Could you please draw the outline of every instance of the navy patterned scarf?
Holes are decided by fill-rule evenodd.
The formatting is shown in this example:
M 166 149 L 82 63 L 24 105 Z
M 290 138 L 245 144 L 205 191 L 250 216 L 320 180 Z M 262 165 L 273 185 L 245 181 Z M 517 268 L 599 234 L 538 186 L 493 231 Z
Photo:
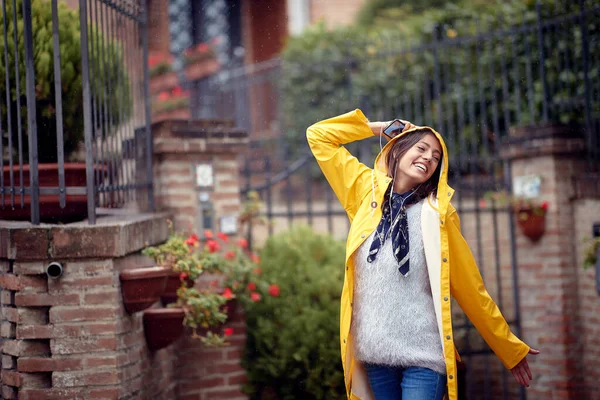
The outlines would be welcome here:
M 406 209 L 409 205 L 419 202 L 418 196 L 414 195 L 415 191 L 411 189 L 403 194 L 392 193 L 391 204 L 390 208 L 389 194 L 386 194 L 383 204 L 382 217 L 376 231 L 367 259 L 369 263 L 373 262 L 386 239 L 391 235 L 393 252 L 398 264 L 400 273 L 405 277 L 409 271 L 409 236 Z

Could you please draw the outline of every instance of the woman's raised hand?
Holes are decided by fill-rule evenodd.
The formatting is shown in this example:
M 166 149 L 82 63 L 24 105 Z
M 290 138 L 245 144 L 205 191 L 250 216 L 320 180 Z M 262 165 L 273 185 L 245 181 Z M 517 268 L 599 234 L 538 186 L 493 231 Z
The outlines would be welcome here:
M 383 134 L 383 129 L 389 125 L 392 121 L 378 121 L 374 122 L 369 122 L 368 124 L 372 131 L 375 136 L 381 136 L 387 140 L 387 141 L 392 140 L 388 136 Z M 406 120 L 400 120 L 405 126 L 402 132 L 415 128 L 417 126 Z

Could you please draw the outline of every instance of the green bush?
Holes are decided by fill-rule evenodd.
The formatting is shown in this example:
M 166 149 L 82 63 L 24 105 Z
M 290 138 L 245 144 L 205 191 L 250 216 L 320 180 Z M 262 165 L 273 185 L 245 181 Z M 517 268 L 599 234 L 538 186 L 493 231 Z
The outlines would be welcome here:
M 302 35 L 290 39 L 283 53 L 282 86 L 286 133 L 303 138 L 305 128 L 318 120 L 359 107 L 369 110 L 368 117 L 374 120 L 400 115 L 416 123 L 434 126 L 445 134 L 451 158 L 457 154 L 475 154 L 484 161 L 512 125 L 541 122 L 543 87 L 539 64 L 539 46 L 536 28 L 536 2 L 532 0 L 488 1 L 463 1 L 430 8 L 418 13 L 406 2 L 386 0 L 368 2 L 359 19 L 361 23 L 349 28 L 327 31 L 321 26 L 314 27 Z M 545 32 L 546 49 L 545 72 L 550 88 L 550 120 L 563 123 L 582 122 L 584 114 L 581 99 L 584 93 L 584 75 L 579 61 L 565 64 L 564 57 L 582 60 L 581 27 L 576 21 L 563 24 L 557 33 L 554 28 Z M 516 36 L 488 36 L 483 40 L 464 40 L 480 33 L 509 29 L 516 25 L 525 25 L 534 29 Z M 554 8 L 552 0 L 542 0 L 543 19 L 565 12 Z M 588 15 L 589 38 L 600 35 L 600 26 Z M 598 77 L 598 68 L 590 66 L 589 77 L 592 81 Z M 593 101 L 593 112 L 600 113 L 600 103 Z M 440 47 L 431 45 L 437 40 L 445 43 Z M 593 47 L 598 42 L 590 39 Z M 433 0 L 424 3 L 439 3 Z
M 37 127 L 38 133 L 39 162 L 56 162 L 56 112 L 52 30 L 52 16 L 51 1 L 33 0 L 31 6 L 33 32 L 33 50 L 35 77 Z M 124 65 L 124 53 L 121 42 L 106 37 L 92 23 L 89 34 L 90 70 L 90 84 L 100 108 L 100 113 L 105 109 L 106 114 L 112 116 L 110 121 L 103 122 L 106 135 L 120 122 L 116 119 L 125 120 L 130 114 L 132 97 L 128 73 Z M 79 12 L 70 9 L 66 4 L 61 2 L 58 7 L 60 49 L 61 89 L 63 116 L 64 149 L 67 159 L 84 138 L 81 47 Z M 28 162 L 27 123 L 24 38 L 24 27 L 21 1 L 17 1 L 17 47 L 19 55 L 20 92 L 16 93 L 15 46 L 14 38 L 13 1 L 6 1 L 8 65 L 12 121 L 13 157 L 16 157 L 17 141 L 17 104 L 21 104 L 22 136 L 25 162 Z M 0 104 L 0 117 L 4 120 L 3 127 L 7 128 L 6 84 L 5 39 L 1 38 L 0 43 L 0 93 L 2 97 Z M 3 15 L 0 9 L 0 33 L 4 28 Z M 3 136 L 5 147 L 8 143 L 7 138 Z M 105 90 L 109 81 L 110 90 Z
M 249 378 L 246 388 L 252 399 L 279 399 L 345 399 L 345 393 L 339 343 L 339 318 L 340 296 L 343 284 L 344 244 L 331 237 L 314 233 L 311 229 L 303 227 L 270 237 L 261 252 L 261 266 L 264 279 L 280 286 L 280 296 L 266 296 L 260 301 L 246 306 L 247 330 L 247 346 L 243 361 Z

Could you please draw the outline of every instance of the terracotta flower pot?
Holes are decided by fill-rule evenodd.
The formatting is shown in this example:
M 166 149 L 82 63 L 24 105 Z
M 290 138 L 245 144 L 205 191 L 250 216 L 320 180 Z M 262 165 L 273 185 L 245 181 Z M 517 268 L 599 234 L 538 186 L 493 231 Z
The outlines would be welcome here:
M 517 221 L 519 227 L 522 233 L 534 242 L 538 241 L 543 235 L 545 231 L 545 220 L 546 218 L 545 213 L 541 215 L 534 213 L 532 209 L 520 209 L 516 211 Z
M 180 337 L 184 331 L 184 327 L 183 322 L 185 314 L 182 308 L 157 308 L 144 311 L 143 320 L 145 336 L 147 345 L 150 350 L 157 350 L 165 347 L 172 343 Z
M 151 267 L 149 268 L 140 268 L 125 270 L 120 273 L 121 289 L 123 299 L 126 310 L 130 313 L 137 312 L 146 309 L 159 300 L 161 295 L 164 291 L 170 269 L 162 267 Z
M 167 282 L 164 291 L 160 297 L 163 305 L 167 306 L 169 304 L 175 303 L 177 300 L 177 291 L 181 285 L 180 274 L 172 271 L 168 273 Z M 194 281 L 186 278 L 186 283 L 188 288 L 194 287 Z

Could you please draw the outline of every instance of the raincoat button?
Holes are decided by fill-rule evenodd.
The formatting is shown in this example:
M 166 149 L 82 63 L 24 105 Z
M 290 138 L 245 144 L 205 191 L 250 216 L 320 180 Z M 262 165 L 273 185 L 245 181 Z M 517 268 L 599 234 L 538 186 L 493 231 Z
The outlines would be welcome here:
M 448 301 L 448 297 L 444 297 L 444 301 Z
M 451 196 L 451 192 L 448 192 L 448 196 Z
M 350 269 L 348 268 L 350 267 L 346 266 L 346 270 Z
M 447 258 L 443 258 L 443 262 L 447 262 Z
M 440 220 L 440 224 L 443 225 L 444 223 L 444 221 L 442 220 Z
M 346 339 L 344 339 L 343 342 L 346 343 Z
M 362 233 L 361 238 L 364 238 L 365 236 L 365 234 L 363 234 Z
M 449 375 L 449 379 L 453 379 L 453 375 Z
M 450 335 L 447 335 L 446 338 L 448 340 L 451 338 Z

